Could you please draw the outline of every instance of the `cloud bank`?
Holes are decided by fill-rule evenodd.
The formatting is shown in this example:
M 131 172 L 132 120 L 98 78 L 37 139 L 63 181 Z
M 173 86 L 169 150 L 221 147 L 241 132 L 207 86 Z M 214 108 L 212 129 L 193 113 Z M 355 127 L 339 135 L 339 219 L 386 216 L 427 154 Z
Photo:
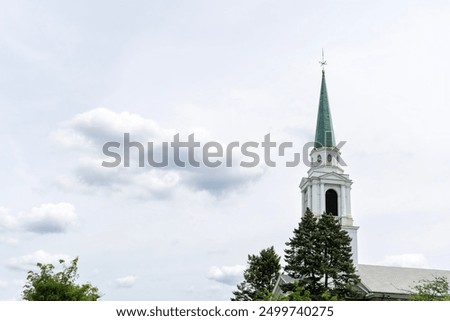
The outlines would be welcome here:
M 242 279 L 243 271 L 247 268 L 243 265 L 235 265 L 233 266 L 224 266 L 220 267 L 214 266 L 210 267 L 208 275 L 208 278 L 215 281 L 228 285 L 234 286 Z
M 405 254 L 393 255 L 385 256 L 381 263 L 382 265 L 391 266 L 405 267 L 422 268 L 427 268 L 428 264 L 427 260 L 423 254 L 419 253 L 407 253 Z
M 131 276 L 126 276 L 115 279 L 115 282 L 114 282 L 117 288 L 130 288 L 134 286 L 138 278 L 135 276 L 133 276 L 129 275 Z
M 53 135 L 56 141 L 62 146 L 75 150 L 83 155 L 74 165 L 71 174 L 59 177 L 58 184 L 64 188 L 113 193 L 118 193 L 136 198 L 165 198 L 170 197 L 177 187 L 194 192 L 205 191 L 212 195 L 222 195 L 230 191 L 234 191 L 245 187 L 262 176 L 264 172 L 262 167 L 243 169 L 237 166 L 212 168 L 204 167 L 196 168 L 189 165 L 183 168 L 175 166 L 169 153 L 169 166 L 157 168 L 147 164 L 143 167 L 138 167 L 138 153 L 136 149 L 130 152 L 130 167 L 124 167 L 122 162 L 118 167 L 108 168 L 101 166 L 103 161 L 111 161 L 108 157 L 102 154 L 103 146 L 106 142 L 123 142 L 125 133 L 129 133 L 132 141 L 141 142 L 146 149 L 148 141 L 154 143 L 155 159 L 160 159 L 161 147 L 162 142 L 171 142 L 176 131 L 161 127 L 154 121 L 133 113 L 125 112 L 118 113 L 104 108 L 98 108 L 77 115 L 63 124 Z M 181 157 L 187 160 L 187 155 L 184 149 L 180 149 Z M 202 159 L 201 150 L 195 155 L 196 159 Z M 123 152 L 117 148 L 117 152 L 123 160 Z M 196 129 L 197 132 L 204 133 L 203 129 Z M 148 149 L 143 157 L 147 158 Z
M 9 210 L 5 208 L 0 208 L 0 229 L 13 231 L 16 230 L 22 230 L 39 234 L 60 233 L 65 233 L 70 230 L 76 228 L 79 224 L 78 217 L 72 204 L 63 202 L 59 203 L 46 203 L 33 208 L 26 212 L 19 213 L 15 215 L 11 214 Z
M 57 264 L 60 259 L 65 260 L 66 262 L 70 260 L 70 256 L 66 254 L 51 254 L 43 250 L 39 250 L 32 253 L 17 257 L 10 258 L 5 261 L 5 265 L 11 270 L 26 271 L 32 270 L 36 268 L 36 263 L 53 264 Z

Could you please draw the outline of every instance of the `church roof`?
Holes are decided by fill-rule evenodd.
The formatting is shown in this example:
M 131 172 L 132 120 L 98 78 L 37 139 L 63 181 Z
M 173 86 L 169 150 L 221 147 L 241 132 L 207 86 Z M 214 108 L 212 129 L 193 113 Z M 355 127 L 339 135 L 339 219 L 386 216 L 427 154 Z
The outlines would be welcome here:
M 325 77 L 325 72 L 323 69 L 322 74 L 322 80 L 320 93 L 319 108 L 317 120 L 315 137 L 315 141 L 314 148 L 327 147 L 336 147 L 333 127 L 330 109 L 329 104 L 326 84 Z
M 390 300 L 407 299 L 409 295 L 413 292 L 415 286 L 420 284 L 421 281 L 432 281 L 436 277 L 444 277 L 450 282 L 450 271 L 446 270 L 413 268 L 382 266 L 359 264 L 356 272 L 360 276 L 361 282 L 358 287 L 365 294 L 365 298 L 369 300 L 378 299 Z M 295 279 L 285 274 L 281 274 L 274 288 L 274 295 L 282 294 L 281 285 L 286 284 L 293 283 Z
M 412 292 L 415 286 L 419 284 L 422 280 L 430 281 L 437 277 L 446 277 L 450 282 L 450 271 L 446 270 L 415 268 L 395 267 L 385 266 L 367 265 L 359 264 L 357 273 L 360 275 L 362 288 L 367 294 L 367 298 L 374 297 L 390 299 L 388 298 L 398 298 L 398 299 L 406 297 Z

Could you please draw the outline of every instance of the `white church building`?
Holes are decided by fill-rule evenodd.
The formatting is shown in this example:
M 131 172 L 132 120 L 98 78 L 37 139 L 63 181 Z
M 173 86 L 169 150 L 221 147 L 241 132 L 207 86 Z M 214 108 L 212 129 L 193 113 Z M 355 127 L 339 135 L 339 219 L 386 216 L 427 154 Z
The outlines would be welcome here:
M 323 69 L 314 145 L 310 155 L 311 166 L 307 173 L 307 177 L 302 178 L 300 186 L 302 201 L 302 214 L 308 208 L 318 217 L 324 212 L 331 213 L 337 217 L 343 229 L 347 231 L 351 239 L 353 261 L 361 280 L 358 287 L 366 300 L 406 300 L 420 280 L 432 280 L 436 277 L 446 277 L 450 282 L 450 271 L 426 269 L 380 266 L 360 264 L 358 260 L 357 236 L 359 227 L 354 224 L 351 207 L 351 191 L 352 181 L 348 173 L 344 173 L 339 147 L 336 143 L 329 104 L 325 76 L 325 70 Z M 274 294 L 278 295 L 282 293 L 280 286 L 295 281 L 288 275 L 282 274 L 275 285 Z

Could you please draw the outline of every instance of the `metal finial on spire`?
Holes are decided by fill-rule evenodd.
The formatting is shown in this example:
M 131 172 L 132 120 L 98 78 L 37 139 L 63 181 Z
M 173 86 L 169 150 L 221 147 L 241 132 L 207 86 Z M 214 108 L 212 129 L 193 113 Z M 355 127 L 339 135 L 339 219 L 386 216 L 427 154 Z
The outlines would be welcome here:
M 324 51 L 322 47 L 322 60 L 320 61 L 319 62 L 322 68 L 322 71 L 324 71 L 324 68 L 327 63 L 324 58 Z

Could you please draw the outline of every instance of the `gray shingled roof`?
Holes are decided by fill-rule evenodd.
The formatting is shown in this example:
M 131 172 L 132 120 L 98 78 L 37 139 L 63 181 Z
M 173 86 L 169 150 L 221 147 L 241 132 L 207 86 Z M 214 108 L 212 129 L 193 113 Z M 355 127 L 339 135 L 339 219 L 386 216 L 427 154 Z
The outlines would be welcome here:
M 416 286 L 423 280 L 431 281 L 436 277 L 445 277 L 450 282 L 450 271 L 445 270 L 414 268 L 394 267 L 359 264 L 357 271 L 361 279 L 361 283 L 359 287 L 362 291 L 366 293 L 366 299 L 406 299 Z M 287 283 L 291 283 L 296 280 L 287 275 L 281 274 L 279 278 L 274 290 L 274 294 L 277 295 L 282 293 L 280 286 Z
M 422 280 L 432 280 L 436 277 L 446 277 L 450 282 L 450 271 L 446 270 L 396 267 L 383 266 L 367 265 L 360 264 L 358 267 L 358 273 L 360 276 L 363 289 L 370 293 L 379 293 L 399 295 L 402 296 L 410 294 L 414 287 Z

